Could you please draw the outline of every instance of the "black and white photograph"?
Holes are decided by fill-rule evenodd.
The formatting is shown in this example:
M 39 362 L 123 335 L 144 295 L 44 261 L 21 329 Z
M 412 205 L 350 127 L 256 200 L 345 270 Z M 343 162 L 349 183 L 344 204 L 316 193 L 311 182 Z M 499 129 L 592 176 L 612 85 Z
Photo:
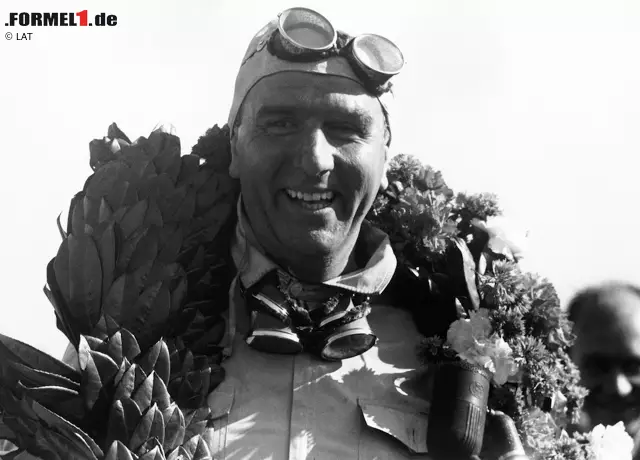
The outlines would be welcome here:
M 640 181 L 640 3 L 635 0 L 401 0 L 391 1 L 119 0 L 4 0 L 0 5 L 0 129 L 3 151 L 0 197 L 3 267 L 0 285 L 0 460 L 640 460 Z

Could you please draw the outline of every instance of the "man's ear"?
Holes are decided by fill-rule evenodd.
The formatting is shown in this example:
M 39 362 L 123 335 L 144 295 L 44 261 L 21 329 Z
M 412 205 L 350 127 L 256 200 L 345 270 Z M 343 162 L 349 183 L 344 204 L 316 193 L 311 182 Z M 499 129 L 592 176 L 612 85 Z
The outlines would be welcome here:
M 383 168 L 380 186 L 380 191 L 384 191 L 388 187 L 389 183 L 387 175 L 389 167 L 390 159 L 389 147 L 386 144 L 384 148 L 385 150 L 385 160 Z
M 237 152 L 237 148 L 238 136 L 237 132 L 238 128 L 235 128 L 232 132 L 230 139 L 230 145 L 231 159 L 229 167 L 229 175 L 235 179 L 239 179 L 239 156 Z

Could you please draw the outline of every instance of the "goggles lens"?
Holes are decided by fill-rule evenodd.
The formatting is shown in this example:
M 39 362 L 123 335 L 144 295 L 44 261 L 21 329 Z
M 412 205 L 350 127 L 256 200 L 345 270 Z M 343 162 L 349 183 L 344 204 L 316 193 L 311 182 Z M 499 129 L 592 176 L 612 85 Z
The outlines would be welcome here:
M 279 31 L 283 37 L 298 48 L 302 50 L 323 51 L 331 48 L 335 43 L 337 36 L 337 32 L 328 20 L 323 16 L 312 10 L 304 8 L 292 8 L 281 13 L 279 20 Z
M 367 34 L 356 37 L 353 42 L 353 54 L 363 66 L 377 73 L 388 75 L 394 75 L 400 72 L 404 64 L 404 59 L 400 50 L 394 43 L 387 39 L 378 35 L 371 34 Z
M 284 294 L 272 284 L 265 282 L 257 292 L 250 293 L 242 291 L 250 316 L 250 328 L 245 340 L 250 347 L 267 352 L 285 354 L 296 354 L 306 349 L 313 354 L 320 355 L 324 360 L 337 361 L 362 354 L 375 345 L 377 339 L 371 330 L 366 317 L 370 308 L 364 304 L 354 307 L 352 296 L 342 297 L 334 312 L 318 323 L 319 319 L 312 319 L 311 324 L 299 329 L 295 326 L 295 322 L 289 315 L 289 311 L 284 305 Z
M 326 360 L 335 361 L 347 359 L 361 354 L 367 351 L 375 344 L 376 338 L 370 331 L 363 330 L 359 331 L 352 331 L 346 334 L 338 334 L 334 337 L 331 337 L 322 352 L 322 357 Z
M 399 48 L 391 41 L 381 36 L 373 34 L 361 35 L 350 41 L 348 45 L 343 44 L 339 50 L 335 47 L 338 43 L 338 33 L 328 19 L 315 11 L 305 8 L 292 8 L 280 13 L 278 20 L 278 33 L 273 35 L 274 39 L 271 45 L 270 51 L 281 59 L 295 61 L 308 62 L 315 59 L 325 59 L 330 53 L 335 51 L 348 59 L 358 78 L 375 86 L 373 92 L 378 91 L 390 78 L 400 72 L 404 64 L 404 58 Z M 343 48 L 346 53 L 340 53 Z
M 330 335 L 326 338 L 321 354 L 322 358 L 326 360 L 335 361 L 346 359 L 359 355 L 365 352 L 375 345 L 377 338 L 371 330 L 365 317 L 363 317 L 339 327 Z

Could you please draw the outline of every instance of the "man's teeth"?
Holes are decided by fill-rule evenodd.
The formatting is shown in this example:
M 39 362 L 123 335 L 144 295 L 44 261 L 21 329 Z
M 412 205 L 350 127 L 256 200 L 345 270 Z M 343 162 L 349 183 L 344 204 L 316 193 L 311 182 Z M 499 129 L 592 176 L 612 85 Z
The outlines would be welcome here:
M 331 201 L 334 197 L 334 193 L 330 191 L 321 193 L 304 193 L 297 191 L 287 189 L 286 192 L 291 198 L 298 199 L 310 202 L 321 201 L 319 200 Z

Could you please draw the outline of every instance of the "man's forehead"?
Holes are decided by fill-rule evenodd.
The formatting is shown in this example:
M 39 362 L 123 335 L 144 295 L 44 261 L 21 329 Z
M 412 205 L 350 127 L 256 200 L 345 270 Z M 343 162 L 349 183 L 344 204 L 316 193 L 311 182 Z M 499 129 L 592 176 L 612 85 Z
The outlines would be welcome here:
M 636 293 L 624 288 L 608 289 L 600 295 L 597 302 L 592 305 L 590 309 L 601 313 L 603 315 L 630 320 L 636 318 L 640 318 L 640 296 Z
M 308 75 L 291 73 L 291 75 L 275 75 L 261 80 L 250 92 L 244 104 L 251 106 L 251 111 L 255 115 L 286 111 L 319 110 L 331 111 L 371 119 L 385 116 L 378 100 L 366 92 L 358 83 L 343 77 Z
M 586 307 L 578 319 L 575 332 L 578 336 L 578 343 L 582 349 L 596 351 L 601 350 L 605 352 L 620 348 L 620 352 L 625 351 L 640 356 L 640 297 L 633 293 L 626 290 L 619 289 L 610 291 L 599 297 L 599 299 Z

